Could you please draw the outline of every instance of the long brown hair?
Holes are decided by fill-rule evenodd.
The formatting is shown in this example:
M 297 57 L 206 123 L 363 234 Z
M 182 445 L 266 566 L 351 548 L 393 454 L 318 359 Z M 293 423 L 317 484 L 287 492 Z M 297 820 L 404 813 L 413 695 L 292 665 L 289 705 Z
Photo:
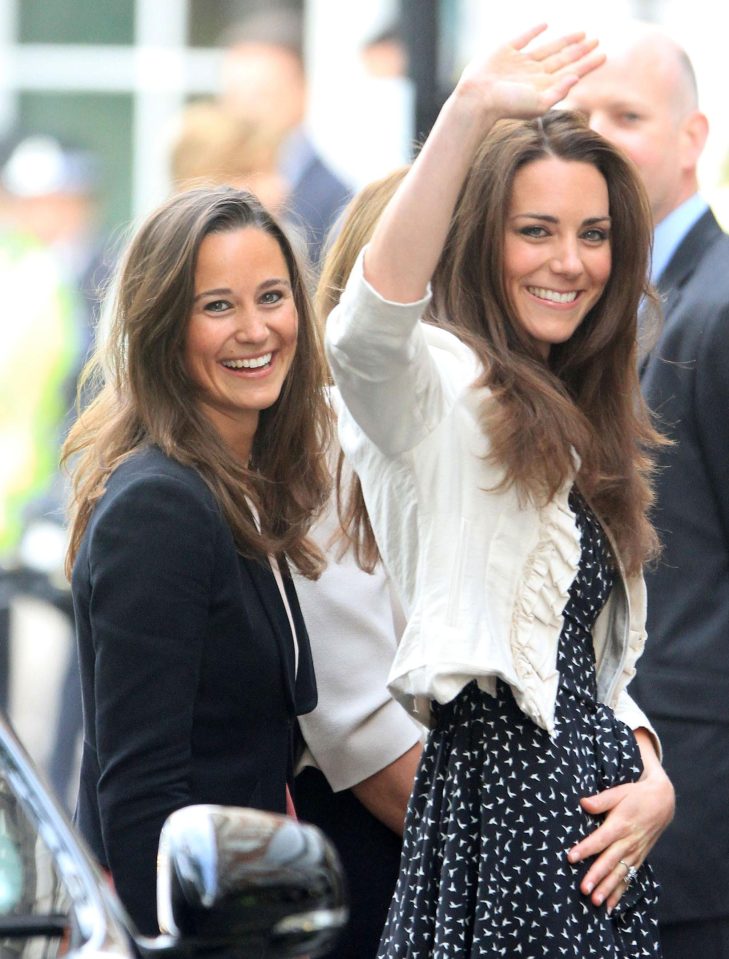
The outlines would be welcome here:
M 327 498 L 330 480 L 322 449 L 328 444 L 331 418 L 325 392 L 326 370 L 319 335 L 306 290 L 306 281 L 285 233 L 252 194 L 223 187 L 193 190 L 171 198 L 148 217 L 134 236 L 123 259 L 114 288 L 109 335 L 102 338 L 83 377 L 82 390 L 94 389 L 96 397 L 78 418 L 64 446 L 62 460 L 73 476 L 70 541 L 66 572 L 70 572 L 89 519 L 113 469 L 141 447 L 156 444 L 166 455 L 197 470 L 210 488 L 231 527 L 240 553 L 251 558 L 285 554 L 305 576 L 315 577 L 324 565 L 320 551 L 307 537 L 309 526 Z M 200 244 L 206 236 L 248 227 L 262 230 L 276 240 L 287 264 L 298 318 L 297 344 L 293 362 L 276 403 L 261 412 L 248 465 L 236 460 L 193 401 L 194 387 L 184 364 L 184 343 L 194 296 L 194 274 Z M 260 531 L 250 507 L 259 515 Z
M 482 421 L 491 443 L 491 458 L 504 468 L 503 486 L 512 485 L 539 504 L 548 501 L 574 472 L 574 450 L 581 458 L 576 483 L 608 528 L 628 571 L 634 572 L 659 549 L 657 537 L 647 515 L 653 499 L 650 450 L 664 442 L 653 427 L 640 394 L 637 365 L 637 316 L 642 297 L 652 297 L 647 282 L 652 233 L 650 208 L 638 174 L 618 150 L 591 129 L 578 114 L 556 110 L 537 120 L 497 122 L 481 148 L 460 195 L 445 248 L 434 276 L 435 314 L 477 353 L 485 369 L 478 385 L 489 387 L 492 395 L 483 404 Z M 593 165 L 607 183 L 611 224 L 611 273 L 601 297 L 569 340 L 551 347 L 547 365 L 520 324 L 504 285 L 504 240 L 514 178 L 522 167 L 546 156 Z
M 666 442 L 654 428 L 640 394 L 637 366 L 637 314 L 642 298 L 654 299 L 647 280 L 652 234 L 650 207 L 637 173 L 618 150 L 591 130 L 579 114 L 554 110 L 541 119 L 499 121 L 485 139 L 459 196 L 448 237 L 432 281 L 434 299 L 426 319 L 450 330 L 473 348 L 483 365 L 484 373 L 475 385 L 490 388 L 482 409 L 482 425 L 490 440 L 490 459 L 501 466 L 505 476 L 498 489 L 514 485 L 521 496 L 541 505 L 548 502 L 575 471 L 574 452 L 581 458 L 576 483 L 607 527 L 628 572 L 634 573 L 659 551 L 658 539 L 647 514 L 653 501 L 651 450 Z M 515 174 L 528 163 L 549 156 L 594 165 L 606 179 L 610 204 L 612 271 L 601 297 L 568 342 L 552 346 L 547 365 L 521 326 L 504 285 L 504 246 L 507 218 Z M 351 495 L 342 515 L 360 560 L 371 569 L 377 551 L 363 501 Z
M 365 185 L 349 203 L 334 226 L 315 293 L 315 306 L 320 323 L 324 324 L 329 314 L 339 302 L 347 280 L 362 249 L 367 244 L 382 213 L 408 171 L 409 165 L 396 168 L 386 175 Z M 372 572 L 379 558 L 379 552 L 367 514 L 360 482 L 356 474 L 346 471 L 343 453 L 339 450 L 335 475 L 337 504 L 341 535 L 334 538 L 339 540 L 337 545 L 342 553 L 350 544 L 356 560 L 363 569 Z

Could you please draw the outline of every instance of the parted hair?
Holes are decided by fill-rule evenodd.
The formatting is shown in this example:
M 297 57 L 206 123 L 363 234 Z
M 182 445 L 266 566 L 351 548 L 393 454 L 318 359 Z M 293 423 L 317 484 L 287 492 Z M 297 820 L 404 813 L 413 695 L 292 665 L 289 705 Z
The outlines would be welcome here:
M 651 209 L 637 171 L 615 147 L 589 128 L 582 116 L 568 111 L 551 111 L 542 118 L 524 121 L 508 120 L 497 123 L 486 137 L 460 194 L 445 247 L 433 278 L 435 318 L 472 346 L 485 367 L 479 383 L 491 391 L 481 410 L 483 427 L 490 440 L 490 458 L 504 468 L 503 485 L 515 484 L 519 492 L 539 503 L 549 501 L 574 472 L 574 452 L 581 460 L 575 482 L 605 524 L 628 572 L 635 572 L 658 552 L 658 540 L 648 515 L 653 499 L 651 450 L 665 442 L 654 427 L 640 394 L 637 358 L 637 317 L 642 298 L 652 299 L 647 279 L 652 237 Z M 569 340 L 551 346 L 547 364 L 520 323 L 504 283 L 504 244 L 515 175 L 526 165 L 547 157 L 593 165 L 607 181 L 611 222 L 611 273 L 601 296 Z
M 305 576 L 316 577 L 324 564 L 321 553 L 308 536 L 309 527 L 326 500 L 331 480 L 322 450 L 328 445 L 331 417 L 325 390 L 327 375 L 319 333 L 307 292 L 307 282 L 284 231 L 252 194 L 224 187 L 193 190 L 173 197 L 148 216 L 132 238 L 111 289 L 109 330 L 100 340 L 83 376 L 79 395 L 91 393 L 95 398 L 80 412 L 63 448 L 62 461 L 72 475 L 71 526 L 66 572 L 70 573 L 87 524 L 113 470 L 136 450 L 155 444 L 168 456 L 197 470 L 212 492 L 231 527 L 238 550 L 250 559 L 285 555 Z M 298 318 L 297 344 L 293 361 L 276 403 L 261 412 L 249 463 L 244 465 L 231 453 L 195 403 L 195 388 L 184 363 L 184 345 L 194 297 L 194 277 L 199 248 L 206 236 L 250 227 L 261 230 L 277 240 L 288 269 Z

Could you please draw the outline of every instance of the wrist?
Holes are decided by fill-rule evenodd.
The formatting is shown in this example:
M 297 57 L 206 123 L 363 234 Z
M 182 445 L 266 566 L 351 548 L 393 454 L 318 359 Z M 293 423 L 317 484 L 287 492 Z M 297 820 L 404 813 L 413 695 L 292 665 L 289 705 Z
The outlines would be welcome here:
M 480 129 L 488 128 L 504 116 L 484 90 L 467 79 L 461 79 L 453 90 L 445 104 L 456 114 L 461 117 L 462 122 L 477 124 Z

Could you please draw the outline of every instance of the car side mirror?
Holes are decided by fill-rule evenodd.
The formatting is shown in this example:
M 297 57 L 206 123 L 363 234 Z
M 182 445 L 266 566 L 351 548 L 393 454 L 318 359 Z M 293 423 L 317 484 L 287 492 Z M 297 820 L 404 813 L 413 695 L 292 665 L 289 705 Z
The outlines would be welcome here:
M 212 805 L 193 805 L 178 810 L 168 817 L 162 830 L 159 844 L 157 901 L 160 930 L 193 949 L 197 941 L 201 950 L 242 948 L 254 955 L 256 949 L 271 957 L 317 956 L 331 949 L 348 919 L 343 873 L 335 850 L 318 828 L 283 816 L 250 809 Z

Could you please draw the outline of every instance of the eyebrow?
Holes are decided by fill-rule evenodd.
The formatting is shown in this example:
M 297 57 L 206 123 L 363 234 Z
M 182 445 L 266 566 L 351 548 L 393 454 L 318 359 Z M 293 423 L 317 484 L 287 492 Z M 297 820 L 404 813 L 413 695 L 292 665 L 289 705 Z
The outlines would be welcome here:
M 194 296 L 193 303 L 195 303 L 202 298 L 210 296 L 230 296 L 233 292 L 231 288 L 216 288 L 202 291 Z M 258 290 L 266 290 L 270 288 L 283 285 L 292 290 L 291 282 L 285 278 L 277 278 L 273 277 L 264 281 L 259 285 Z
M 515 214 L 512 219 L 526 218 L 538 220 L 554 224 L 558 224 L 560 220 L 556 217 L 551 215 L 539 213 L 526 212 L 524 213 Z M 592 225 L 598 223 L 611 222 L 611 218 L 608 214 L 604 216 L 590 217 L 582 221 L 582 225 Z

